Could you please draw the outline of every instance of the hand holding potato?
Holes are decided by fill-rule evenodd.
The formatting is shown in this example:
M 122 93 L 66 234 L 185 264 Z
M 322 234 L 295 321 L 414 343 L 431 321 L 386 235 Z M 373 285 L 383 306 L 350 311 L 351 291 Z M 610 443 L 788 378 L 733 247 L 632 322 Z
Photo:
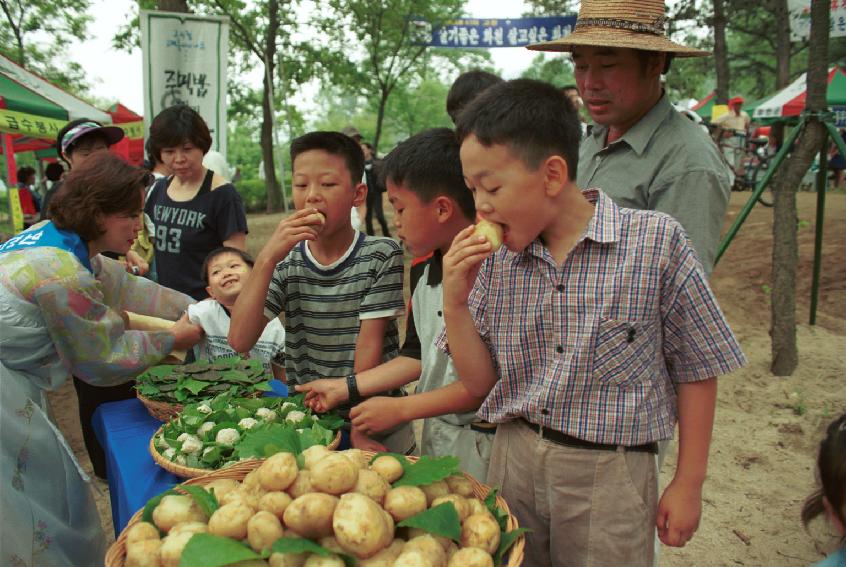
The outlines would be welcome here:
M 407 421 L 404 417 L 402 410 L 403 398 L 397 398 L 380 396 L 370 398 L 351 409 L 350 416 L 352 425 L 367 435 L 384 431 Z
M 468 226 L 456 235 L 448 252 L 443 258 L 443 298 L 445 309 L 449 306 L 456 307 L 466 306 L 468 297 L 475 281 L 482 261 L 490 255 L 492 251 L 491 242 L 483 235 L 475 233 L 475 226 Z
M 325 221 L 325 216 L 314 208 L 306 208 L 298 211 L 280 222 L 259 255 L 264 256 L 274 263 L 282 261 L 290 252 L 297 243 L 306 240 L 315 240 Z

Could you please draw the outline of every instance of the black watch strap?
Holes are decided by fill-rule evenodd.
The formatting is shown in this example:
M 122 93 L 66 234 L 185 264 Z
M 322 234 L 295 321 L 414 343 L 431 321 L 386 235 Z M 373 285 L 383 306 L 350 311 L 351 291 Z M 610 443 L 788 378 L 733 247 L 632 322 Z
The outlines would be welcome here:
M 353 373 L 347 376 L 348 395 L 348 403 L 351 405 L 356 405 L 361 402 L 361 397 L 358 390 L 357 383 L 356 375 L 357 374 Z

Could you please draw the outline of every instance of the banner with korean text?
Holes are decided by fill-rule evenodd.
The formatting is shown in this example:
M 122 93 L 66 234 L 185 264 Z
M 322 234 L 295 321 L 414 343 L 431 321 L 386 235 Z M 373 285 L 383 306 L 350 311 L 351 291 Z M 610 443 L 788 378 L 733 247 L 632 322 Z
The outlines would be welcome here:
M 791 32 L 791 41 L 796 42 L 806 40 L 810 34 L 810 14 L 811 0 L 788 0 L 789 19 Z M 833 38 L 846 36 L 846 0 L 830 0 L 831 4 L 830 15 L 830 25 L 829 36 Z
M 481 18 L 472 18 L 452 20 L 441 26 L 434 26 L 426 20 L 411 20 L 415 43 L 434 47 L 469 48 L 522 47 L 533 44 L 558 39 L 571 33 L 578 17 L 574 14 L 565 16 L 503 19 Z
M 226 156 L 226 127 L 227 57 L 229 46 L 229 18 L 212 16 L 198 16 L 190 14 L 142 10 L 140 15 L 143 68 L 144 102 L 144 132 L 148 132 L 151 120 L 164 109 L 177 104 L 186 104 L 197 110 L 207 123 L 212 135 L 212 148 Z

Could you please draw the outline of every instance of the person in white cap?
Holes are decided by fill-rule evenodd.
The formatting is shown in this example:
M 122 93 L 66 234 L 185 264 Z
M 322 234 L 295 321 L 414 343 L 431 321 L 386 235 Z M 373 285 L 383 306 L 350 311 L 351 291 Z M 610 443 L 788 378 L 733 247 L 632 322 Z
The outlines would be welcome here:
M 591 132 L 581 143 L 577 183 L 582 188 L 600 187 L 619 205 L 628 208 L 656 210 L 670 214 L 680 222 L 692 240 L 706 273 L 712 270 L 731 186 L 731 176 L 712 141 L 695 125 L 675 111 L 661 85 L 661 75 L 667 72 L 674 57 L 706 57 L 709 52 L 681 45 L 668 39 L 665 29 L 664 3 L 660 0 L 583 0 L 573 33 L 553 41 L 529 46 L 531 50 L 571 52 L 579 92 L 595 124 Z

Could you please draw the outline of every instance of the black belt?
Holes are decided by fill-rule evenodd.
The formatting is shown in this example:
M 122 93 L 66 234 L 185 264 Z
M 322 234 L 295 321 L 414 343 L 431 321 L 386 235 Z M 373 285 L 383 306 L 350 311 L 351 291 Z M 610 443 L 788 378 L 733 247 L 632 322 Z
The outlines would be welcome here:
M 616 451 L 620 448 L 626 451 L 633 452 L 642 452 L 654 454 L 658 454 L 658 444 L 655 442 L 632 446 L 627 446 L 610 444 L 596 443 L 574 437 L 556 430 L 550 429 L 521 418 L 522 422 L 534 431 L 538 432 L 542 438 L 564 446 L 594 450 L 611 451 Z
M 469 424 L 470 429 L 474 431 L 486 434 L 495 434 L 497 429 L 497 424 L 486 422 L 473 422 Z

